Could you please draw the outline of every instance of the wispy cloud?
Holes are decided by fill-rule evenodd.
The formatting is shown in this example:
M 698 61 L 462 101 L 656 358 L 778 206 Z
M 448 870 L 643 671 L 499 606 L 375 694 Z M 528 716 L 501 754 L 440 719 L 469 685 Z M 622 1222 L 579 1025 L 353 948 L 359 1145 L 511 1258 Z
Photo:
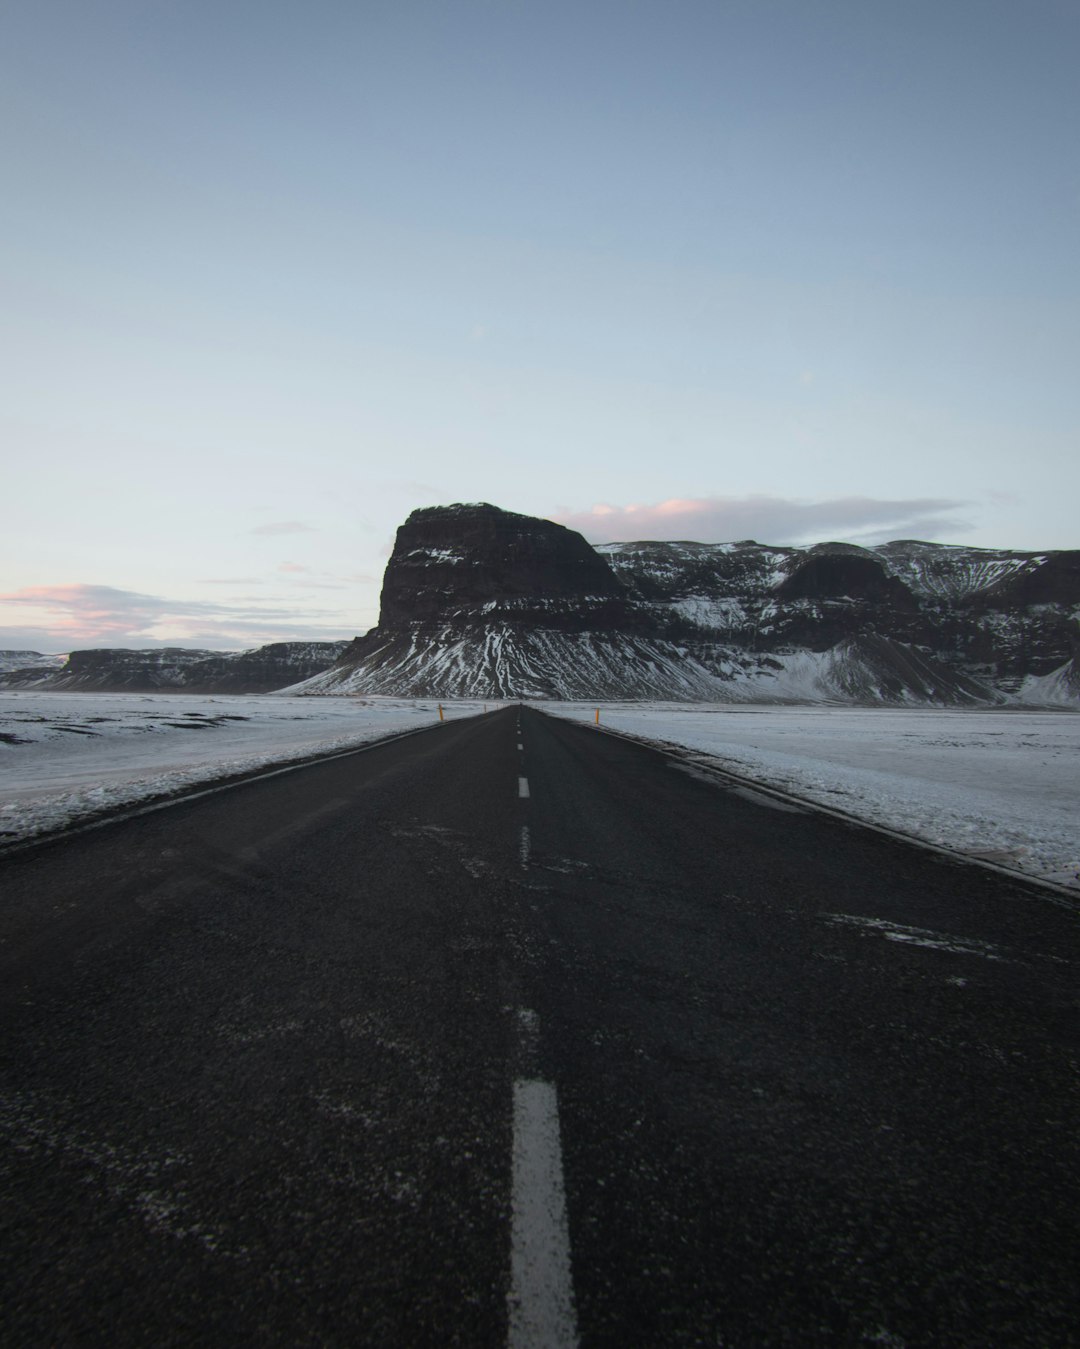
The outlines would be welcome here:
M 884 499 L 856 496 L 816 501 L 755 495 L 746 497 L 674 498 L 656 504 L 619 506 L 599 504 L 588 511 L 559 513 L 551 518 L 581 533 L 593 543 L 652 539 L 727 542 L 747 538 L 775 544 L 813 542 L 829 539 L 849 539 L 867 543 L 902 537 L 939 538 L 968 532 L 974 525 L 956 513 L 969 508 L 973 503 L 945 498 Z
M 281 521 L 268 523 L 252 528 L 249 533 L 256 536 L 270 537 L 312 532 L 317 532 L 314 527 L 299 521 Z
M 0 595 L 0 614 L 6 612 L 23 622 L 10 629 L 0 629 L 0 642 L 6 632 L 22 634 L 19 641 L 43 642 L 48 649 L 102 646 L 195 644 L 217 647 L 247 646 L 277 640 L 331 640 L 351 635 L 356 622 L 335 610 L 273 605 L 273 601 L 260 599 L 257 606 L 171 599 L 102 585 L 55 585 L 29 587 Z

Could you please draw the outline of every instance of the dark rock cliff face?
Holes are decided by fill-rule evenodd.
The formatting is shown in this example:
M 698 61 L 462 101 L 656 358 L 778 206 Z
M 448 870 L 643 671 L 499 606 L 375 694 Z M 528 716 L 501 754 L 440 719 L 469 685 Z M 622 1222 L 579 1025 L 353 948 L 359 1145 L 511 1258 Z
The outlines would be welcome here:
M 275 643 L 248 652 L 226 653 L 195 649 L 173 648 L 134 650 L 119 648 L 89 649 L 72 652 L 60 670 L 22 669 L 0 676 L 0 687 L 99 692 L 267 693 L 318 674 L 332 666 L 344 650 L 346 642 L 326 643 Z
M 487 504 L 420 509 L 401 528 L 385 575 L 379 626 L 347 647 L 337 666 L 297 691 L 386 693 L 407 696 L 639 698 L 983 705 L 1023 698 L 1066 705 L 1075 697 L 1073 629 L 1080 609 L 1080 553 L 1021 553 L 901 541 L 871 549 L 836 542 L 801 548 L 758 545 L 641 542 L 591 548 L 580 536 L 550 522 L 504 512 Z
M 508 651 L 525 647 L 536 633 L 562 634 L 654 632 L 656 619 L 632 598 L 608 564 L 580 535 L 553 522 L 504 511 L 485 503 L 416 509 L 399 529 L 384 578 L 378 627 L 353 642 L 342 655 L 338 668 L 347 669 L 374 660 L 383 672 L 379 687 L 422 697 L 443 685 L 419 670 L 408 671 L 411 658 L 420 650 L 433 659 L 442 651 L 448 664 L 456 667 L 455 687 L 502 688 L 506 682 Z M 528 680 L 532 689 L 549 686 L 540 668 Z
M 381 595 L 380 628 L 480 612 L 521 612 L 542 603 L 560 602 L 564 605 L 622 596 L 622 589 L 609 567 L 581 536 L 555 523 L 505 511 L 484 503 L 415 510 L 398 530 Z

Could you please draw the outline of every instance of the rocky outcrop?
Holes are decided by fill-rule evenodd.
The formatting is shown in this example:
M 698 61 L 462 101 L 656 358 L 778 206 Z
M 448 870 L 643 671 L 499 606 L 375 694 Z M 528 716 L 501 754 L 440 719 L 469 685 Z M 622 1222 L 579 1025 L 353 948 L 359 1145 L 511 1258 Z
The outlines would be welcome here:
M 283 642 L 240 653 L 224 653 L 198 649 L 170 648 L 135 650 L 120 648 L 90 649 L 71 652 L 61 669 L 34 667 L 0 675 L 0 687 L 101 692 L 267 693 L 318 674 L 333 665 L 346 646 L 345 642 L 313 643 Z
M 876 549 L 831 542 L 808 548 L 772 547 L 747 540 L 731 544 L 639 542 L 591 548 L 580 536 L 557 525 L 481 504 L 416 510 L 401 528 L 385 574 L 379 626 L 350 644 L 335 667 L 293 691 L 310 693 L 361 692 L 413 696 L 707 699 L 725 701 L 822 701 L 924 705 L 985 705 L 1017 700 L 1067 704 L 1074 686 L 1071 627 L 1080 608 L 1080 553 L 1022 553 L 900 541 Z

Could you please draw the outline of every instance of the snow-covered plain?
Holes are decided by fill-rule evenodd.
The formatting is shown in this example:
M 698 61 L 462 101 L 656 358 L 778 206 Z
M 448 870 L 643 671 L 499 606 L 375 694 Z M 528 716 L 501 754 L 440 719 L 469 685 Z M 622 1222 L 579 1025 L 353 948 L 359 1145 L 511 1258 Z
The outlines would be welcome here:
M 67 827 L 86 817 L 276 763 L 342 750 L 393 734 L 438 723 L 438 701 L 382 698 L 293 698 L 274 696 L 197 696 L 177 694 L 103 694 L 0 691 L 0 845 Z M 483 702 L 444 703 L 446 720 L 482 712 Z
M 707 763 L 921 839 L 1080 889 L 1080 715 L 1072 711 L 968 710 L 625 703 L 600 706 L 601 726 L 686 748 Z M 543 703 L 545 712 L 594 723 L 596 703 Z

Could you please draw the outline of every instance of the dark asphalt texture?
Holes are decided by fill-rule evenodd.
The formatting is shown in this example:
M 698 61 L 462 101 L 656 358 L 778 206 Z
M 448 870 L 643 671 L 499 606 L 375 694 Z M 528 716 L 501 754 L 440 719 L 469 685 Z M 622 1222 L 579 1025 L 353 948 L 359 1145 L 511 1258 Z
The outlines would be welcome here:
M 2 1345 L 501 1345 L 507 1343 L 513 1079 L 537 1072 L 557 1087 L 578 1329 L 582 1345 L 1080 1345 L 1076 914 L 1020 881 L 950 860 L 862 828 L 704 780 L 692 765 L 587 727 L 512 707 L 281 776 L 254 782 L 0 859 Z M 523 1048 L 521 1009 L 538 1013 L 539 1041 Z

